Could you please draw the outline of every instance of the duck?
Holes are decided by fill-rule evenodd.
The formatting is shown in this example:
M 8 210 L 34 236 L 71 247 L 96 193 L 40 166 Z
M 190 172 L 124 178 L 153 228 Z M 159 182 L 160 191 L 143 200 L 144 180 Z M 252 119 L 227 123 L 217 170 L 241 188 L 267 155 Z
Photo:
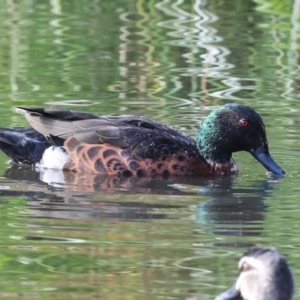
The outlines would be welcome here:
M 217 107 L 202 121 L 196 136 L 196 140 L 168 125 L 142 116 L 129 115 L 111 116 L 100 116 L 90 113 L 58 108 L 31 108 L 17 107 L 16 112 L 21 113 L 27 120 L 31 127 L 27 128 L 0 128 L 0 149 L 11 158 L 13 163 L 29 165 L 40 168 L 48 168 L 98 174 L 110 174 L 127 177 L 161 176 L 165 178 L 172 176 L 223 176 L 235 174 L 239 172 L 232 156 L 233 152 L 244 151 L 248 152 L 270 172 L 276 175 L 282 176 L 286 173 L 270 156 L 265 127 L 261 117 L 255 110 L 242 104 L 231 103 Z
M 291 300 L 293 299 L 295 287 L 294 282 L 293 275 L 287 262 L 284 257 L 280 254 L 276 248 L 263 246 L 254 246 L 245 253 L 240 260 L 238 266 L 240 273 L 238 278 L 232 287 L 215 298 L 215 300 L 245 299 L 250 300 Z

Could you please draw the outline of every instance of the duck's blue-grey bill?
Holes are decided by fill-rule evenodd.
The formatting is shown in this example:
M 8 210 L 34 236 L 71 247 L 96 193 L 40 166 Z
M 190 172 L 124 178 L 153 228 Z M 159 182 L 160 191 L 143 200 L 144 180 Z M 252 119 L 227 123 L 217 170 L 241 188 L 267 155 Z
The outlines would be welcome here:
M 237 300 L 242 299 L 241 296 L 240 292 L 237 289 L 236 291 L 235 285 L 229 289 L 221 294 L 214 299 L 217 300 Z
M 274 161 L 269 152 L 266 146 L 264 144 L 255 149 L 250 150 L 250 152 L 266 169 L 274 174 L 279 175 L 284 175 L 285 173 L 285 171 Z

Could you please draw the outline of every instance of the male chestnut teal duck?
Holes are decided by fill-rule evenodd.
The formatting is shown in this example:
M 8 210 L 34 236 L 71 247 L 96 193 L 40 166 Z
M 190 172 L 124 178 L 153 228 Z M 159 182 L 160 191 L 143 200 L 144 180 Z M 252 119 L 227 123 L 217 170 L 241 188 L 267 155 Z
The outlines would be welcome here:
M 199 129 L 195 140 L 170 126 L 142 116 L 127 115 L 117 116 L 99 116 L 88 113 L 55 108 L 17 108 L 16 111 L 24 115 L 32 128 L 0 129 L 0 148 L 15 162 L 45 168 L 61 169 L 79 172 L 86 172 L 106 174 L 116 174 L 120 176 L 191 176 L 228 175 L 239 172 L 232 157 L 232 152 L 245 151 L 250 152 L 267 170 L 280 176 L 285 173 L 270 156 L 264 123 L 259 115 L 252 108 L 239 104 L 226 104 L 213 110 L 202 123 Z
M 217 300 L 231 300 L 236 299 L 259 300 L 292 300 L 294 293 L 294 281 L 292 273 L 286 261 L 280 253 L 275 248 L 267 247 L 254 247 L 246 252 L 240 260 L 238 265 L 240 272 L 239 276 L 235 284 L 231 288 L 214 299 Z

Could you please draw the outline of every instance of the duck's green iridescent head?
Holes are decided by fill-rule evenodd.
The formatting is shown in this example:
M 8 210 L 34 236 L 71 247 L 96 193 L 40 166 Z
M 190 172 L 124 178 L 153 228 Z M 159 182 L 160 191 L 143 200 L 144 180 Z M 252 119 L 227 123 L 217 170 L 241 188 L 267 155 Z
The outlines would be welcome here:
M 206 159 L 214 163 L 226 163 L 231 161 L 233 152 L 244 151 L 250 152 L 268 171 L 278 175 L 282 175 L 285 173 L 276 163 L 272 158 L 269 153 L 268 145 L 264 123 L 259 115 L 250 107 L 240 104 L 227 104 L 214 109 L 202 123 L 197 134 L 197 145 L 199 153 Z

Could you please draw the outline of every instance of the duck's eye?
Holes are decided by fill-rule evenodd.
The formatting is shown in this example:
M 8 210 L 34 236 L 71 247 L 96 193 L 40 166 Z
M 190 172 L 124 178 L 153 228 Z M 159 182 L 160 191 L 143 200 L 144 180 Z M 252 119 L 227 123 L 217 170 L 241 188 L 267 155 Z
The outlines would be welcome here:
M 239 122 L 240 126 L 245 127 L 247 127 L 249 124 L 247 120 L 245 119 L 241 119 Z
M 243 272 L 248 271 L 252 268 L 251 267 L 247 262 L 244 262 L 241 267 L 240 271 Z

